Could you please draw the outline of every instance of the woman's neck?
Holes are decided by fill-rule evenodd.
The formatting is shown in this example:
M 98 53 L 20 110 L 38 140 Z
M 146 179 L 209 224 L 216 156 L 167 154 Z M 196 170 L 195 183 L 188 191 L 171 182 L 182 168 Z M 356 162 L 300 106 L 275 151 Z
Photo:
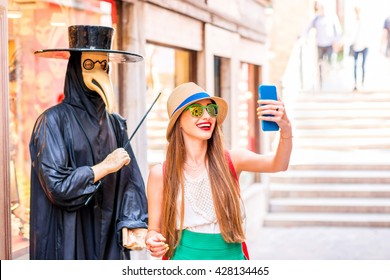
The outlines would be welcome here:
M 191 166 L 197 166 L 205 163 L 206 154 L 207 150 L 207 141 L 193 141 L 189 142 L 189 141 L 185 143 L 186 149 L 185 147 L 186 152 L 185 163 L 186 163 Z

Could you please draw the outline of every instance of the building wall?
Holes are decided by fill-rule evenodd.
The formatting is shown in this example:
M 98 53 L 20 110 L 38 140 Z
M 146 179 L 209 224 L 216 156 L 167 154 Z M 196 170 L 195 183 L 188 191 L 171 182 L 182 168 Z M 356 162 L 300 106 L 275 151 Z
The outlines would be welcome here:
M 270 46 L 269 64 L 271 68 L 269 74 L 270 82 L 279 86 L 290 56 L 292 48 L 302 34 L 309 22 L 309 21 L 313 15 L 313 6 L 314 8 L 313 0 L 300 0 L 292 1 L 274 0 L 273 3 L 273 16 L 272 16 L 269 36 Z
M 120 79 L 118 79 L 118 88 L 120 100 L 119 105 L 119 113 L 128 120 L 127 122 L 129 137 L 134 132 L 146 111 L 145 94 L 145 62 L 139 62 L 137 63 L 132 63 L 122 66 L 119 71 Z M 120 49 L 128 50 L 145 56 L 145 33 L 139 31 L 144 29 L 144 3 L 138 2 L 134 4 L 123 2 L 120 11 L 118 29 L 118 36 L 120 36 Z M 137 131 L 132 140 L 131 145 L 133 149 L 143 176 L 146 179 L 148 167 L 146 156 L 145 144 L 146 134 L 145 123 Z
M 198 56 L 197 67 L 197 82 L 213 95 L 214 93 L 214 56 L 228 58 L 230 62 L 230 81 L 229 96 L 222 96 L 228 98 L 231 108 L 230 113 L 236 111 L 239 69 L 240 61 L 264 66 L 266 62 L 266 25 L 265 6 L 258 1 L 249 0 L 245 1 L 221 1 L 217 0 L 207 1 L 207 4 L 197 1 L 167 1 L 151 0 L 149 1 L 138 1 L 144 3 L 142 9 L 145 41 L 197 51 Z M 237 133 L 224 136 L 230 138 L 228 142 L 235 146 Z M 228 125 L 232 128 L 236 127 L 235 117 L 228 117 Z M 142 33 L 142 29 L 137 31 Z
M 202 22 L 197 19 L 178 13 L 176 11 L 163 8 L 164 7 L 157 6 L 152 3 L 145 3 L 143 6 L 144 20 L 144 36 L 147 41 L 156 42 L 161 44 L 199 51 L 203 50 L 203 29 Z

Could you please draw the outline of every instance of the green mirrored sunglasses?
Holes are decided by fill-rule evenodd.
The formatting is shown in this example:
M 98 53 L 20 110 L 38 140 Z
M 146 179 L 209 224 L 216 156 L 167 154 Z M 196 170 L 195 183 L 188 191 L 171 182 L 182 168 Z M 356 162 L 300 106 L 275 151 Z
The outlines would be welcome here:
M 195 103 L 188 106 L 184 111 L 189 110 L 191 114 L 192 117 L 199 118 L 203 116 L 204 110 L 205 109 L 207 110 L 208 114 L 212 117 L 216 117 L 218 114 L 218 106 L 215 104 L 211 104 L 204 106 L 203 106 L 200 104 Z

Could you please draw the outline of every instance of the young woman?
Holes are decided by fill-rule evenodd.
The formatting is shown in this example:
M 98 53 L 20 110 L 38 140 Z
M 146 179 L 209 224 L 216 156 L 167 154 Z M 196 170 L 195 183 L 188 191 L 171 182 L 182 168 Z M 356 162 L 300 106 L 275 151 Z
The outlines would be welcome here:
M 227 115 L 228 105 L 224 99 L 211 96 L 195 83 L 185 83 L 174 89 L 167 101 L 169 120 L 166 136 L 169 143 L 164 164 L 153 166 L 150 171 L 147 186 L 149 217 L 149 227 L 146 239 L 147 249 L 153 257 L 163 257 L 169 259 L 236 259 L 247 259 L 243 244 L 245 240 L 243 225 L 243 209 L 238 182 L 241 171 L 258 172 L 273 172 L 284 171 L 288 168 L 292 146 L 292 129 L 282 101 L 266 100 L 258 101 L 262 106 L 257 109 L 258 119 L 274 121 L 280 126 L 280 140 L 276 153 L 272 155 L 260 155 L 247 150 L 240 149 L 228 151 L 224 150 L 220 127 Z M 274 117 L 264 116 L 271 113 Z

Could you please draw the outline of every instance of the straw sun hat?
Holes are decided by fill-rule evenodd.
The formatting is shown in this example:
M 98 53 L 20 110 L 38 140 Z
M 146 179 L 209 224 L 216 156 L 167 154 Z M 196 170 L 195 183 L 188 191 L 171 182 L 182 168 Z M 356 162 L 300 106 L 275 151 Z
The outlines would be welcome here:
M 225 119 L 227 115 L 228 110 L 228 106 L 227 102 L 223 99 L 219 97 L 210 96 L 205 90 L 192 82 L 188 82 L 180 85 L 173 90 L 168 99 L 167 104 L 167 110 L 169 118 L 169 123 L 167 128 L 166 137 L 168 141 L 173 128 L 177 120 L 185 108 L 190 105 L 197 102 L 205 99 L 209 99 L 214 101 L 218 107 L 217 125 L 221 125 Z

